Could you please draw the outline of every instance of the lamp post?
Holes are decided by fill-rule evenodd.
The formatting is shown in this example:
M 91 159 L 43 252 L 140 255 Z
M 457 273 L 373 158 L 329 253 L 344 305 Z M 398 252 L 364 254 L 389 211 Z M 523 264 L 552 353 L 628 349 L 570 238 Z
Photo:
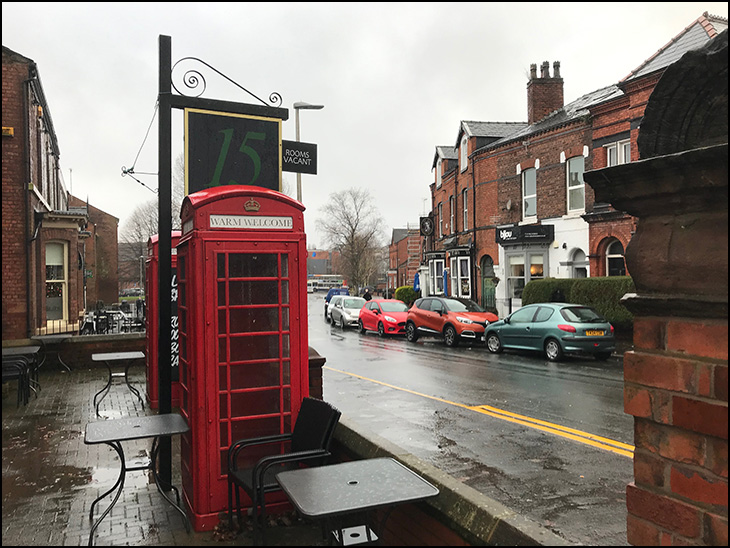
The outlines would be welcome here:
M 299 111 L 303 109 L 312 110 L 319 110 L 324 108 L 324 105 L 316 105 L 303 102 L 295 102 L 293 106 L 295 110 L 296 136 L 296 141 L 300 143 L 300 132 Z M 298 171 L 297 176 L 297 200 L 302 203 L 301 175 Z

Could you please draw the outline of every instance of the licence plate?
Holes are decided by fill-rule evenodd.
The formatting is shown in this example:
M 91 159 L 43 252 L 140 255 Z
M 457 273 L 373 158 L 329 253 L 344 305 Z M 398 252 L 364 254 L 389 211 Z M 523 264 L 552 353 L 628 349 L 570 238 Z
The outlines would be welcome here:
M 586 332 L 586 336 L 602 336 L 604 335 L 604 331 L 602 330 L 587 330 Z

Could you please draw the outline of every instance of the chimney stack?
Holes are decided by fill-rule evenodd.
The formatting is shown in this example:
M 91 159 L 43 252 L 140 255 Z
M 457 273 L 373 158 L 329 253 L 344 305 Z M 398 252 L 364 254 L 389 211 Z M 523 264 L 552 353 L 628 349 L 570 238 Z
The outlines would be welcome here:
M 563 81 L 560 75 L 560 62 L 556 60 L 553 64 L 553 75 L 551 79 L 549 72 L 549 61 L 544 61 L 541 66 L 541 74 L 539 78 L 537 76 L 537 68 L 536 64 L 531 64 L 530 69 L 530 78 L 527 85 L 528 115 L 528 124 L 533 124 L 541 120 L 554 111 L 564 107 Z

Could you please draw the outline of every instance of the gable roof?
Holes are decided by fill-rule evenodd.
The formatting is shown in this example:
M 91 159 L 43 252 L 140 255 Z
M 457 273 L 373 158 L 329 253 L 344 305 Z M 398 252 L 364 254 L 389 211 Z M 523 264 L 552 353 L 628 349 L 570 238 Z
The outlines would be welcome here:
M 708 14 L 708 12 L 704 12 L 700 17 L 688 26 L 663 47 L 619 82 L 623 83 L 641 77 L 666 67 L 678 60 L 688 51 L 701 47 L 728 27 L 728 19 Z
M 458 159 L 458 153 L 456 148 L 452 146 L 436 146 L 435 154 L 433 159 L 432 170 L 435 169 L 437 163 L 439 159 L 445 160 Z
M 396 243 L 407 237 L 409 232 L 407 228 L 394 228 L 392 231 L 391 245 Z

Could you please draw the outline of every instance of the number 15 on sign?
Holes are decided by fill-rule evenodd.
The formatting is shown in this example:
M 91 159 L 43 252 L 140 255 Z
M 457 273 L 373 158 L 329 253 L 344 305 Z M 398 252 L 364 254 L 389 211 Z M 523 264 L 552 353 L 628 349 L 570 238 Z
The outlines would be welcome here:
M 185 193 L 188 194 L 213 187 L 228 185 L 251 185 L 281 191 L 281 119 L 192 109 L 185 109 Z

